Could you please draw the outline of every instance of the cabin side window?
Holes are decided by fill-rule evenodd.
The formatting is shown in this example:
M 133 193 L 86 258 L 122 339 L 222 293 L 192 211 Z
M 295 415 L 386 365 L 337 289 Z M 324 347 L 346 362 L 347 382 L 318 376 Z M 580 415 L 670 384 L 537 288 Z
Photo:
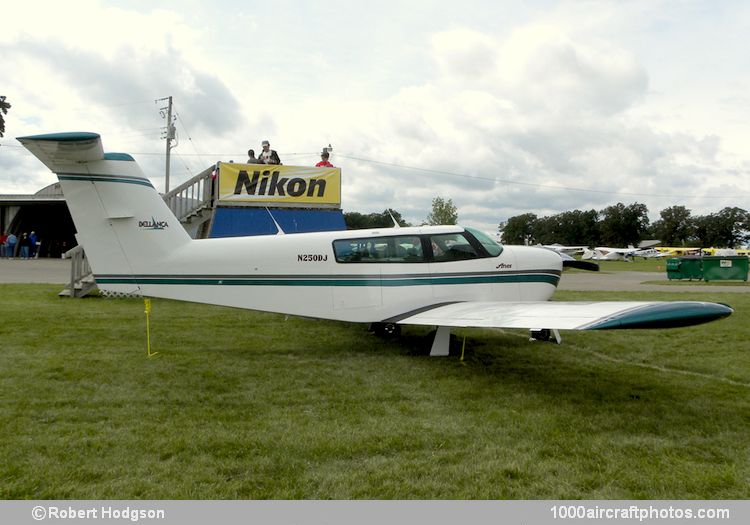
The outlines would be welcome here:
M 479 258 L 480 256 L 477 251 L 462 233 L 451 233 L 447 234 L 431 235 L 429 238 L 432 249 L 434 262 L 441 262 L 456 261 Z
M 501 254 L 504 248 L 494 240 L 487 234 L 477 229 L 467 227 L 466 231 L 472 235 L 482 246 L 490 257 L 495 257 Z
M 336 261 L 342 263 L 417 263 L 425 262 L 420 236 L 397 236 L 390 237 L 347 239 L 333 241 L 333 247 Z

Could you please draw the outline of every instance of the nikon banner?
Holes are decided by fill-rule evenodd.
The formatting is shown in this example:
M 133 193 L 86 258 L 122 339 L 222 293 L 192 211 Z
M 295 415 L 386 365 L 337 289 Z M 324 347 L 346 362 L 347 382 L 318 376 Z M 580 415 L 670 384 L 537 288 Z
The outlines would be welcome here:
M 339 207 L 341 198 L 341 168 L 326 168 L 254 164 L 219 163 L 219 200 L 221 204 L 254 205 L 283 204 L 292 205 L 331 207 Z

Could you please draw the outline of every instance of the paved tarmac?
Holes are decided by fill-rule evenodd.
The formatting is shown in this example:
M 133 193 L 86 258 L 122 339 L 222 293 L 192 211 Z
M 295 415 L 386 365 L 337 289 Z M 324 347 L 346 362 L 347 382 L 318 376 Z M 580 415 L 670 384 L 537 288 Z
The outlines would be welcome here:
M 631 271 L 609 272 L 566 272 L 562 276 L 558 289 L 563 290 L 592 291 L 646 291 L 728 293 L 750 293 L 750 286 L 735 286 L 729 285 L 713 286 L 698 282 L 691 284 L 670 285 L 664 272 L 641 272 Z M 21 260 L 0 259 L 0 283 L 38 283 L 67 284 L 70 278 L 70 259 L 43 259 Z M 650 281 L 663 281 L 665 284 L 642 284 Z
M 44 283 L 61 284 L 68 283 L 70 279 L 71 263 L 71 259 L 63 259 L 41 258 L 28 260 L 18 259 L 0 259 L 0 283 Z
M 670 283 L 666 276 L 666 272 L 618 271 L 620 272 L 564 272 L 558 286 L 558 290 L 595 291 L 652 291 L 675 292 L 730 293 L 750 293 L 750 287 L 739 285 L 712 285 L 697 281 L 693 284 L 688 284 L 688 282 Z M 661 281 L 665 284 L 650 284 L 654 281 Z

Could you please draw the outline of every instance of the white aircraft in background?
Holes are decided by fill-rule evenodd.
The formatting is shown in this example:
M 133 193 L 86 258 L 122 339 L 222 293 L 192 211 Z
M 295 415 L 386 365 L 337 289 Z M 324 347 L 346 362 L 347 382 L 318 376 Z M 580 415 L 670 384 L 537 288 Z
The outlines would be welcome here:
M 631 245 L 627 248 L 597 247 L 592 250 L 587 248 L 584 250 L 581 258 L 584 260 L 607 260 L 611 261 L 618 260 L 628 260 L 639 250 Z
M 599 265 L 588 261 L 575 259 L 573 255 L 581 252 L 577 252 L 578 247 L 567 247 L 560 245 L 543 245 L 539 244 L 535 246 L 541 249 L 545 249 L 557 253 L 562 258 L 564 266 L 591 271 L 599 271 Z M 582 251 L 586 248 L 581 247 Z
M 638 249 L 629 244 L 628 248 L 595 247 L 593 250 L 585 249 L 581 258 L 584 260 L 621 260 L 632 261 L 633 257 L 654 258 L 659 258 L 667 255 L 654 248 Z
M 456 226 L 444 226 L 321 232 L 283 235 L 192 240 L 129 154 L 103 152 L 99 134 L 77 132 L 22 137 L 17 140 L 58 175 L 67 203 L 99 288 L 103 291 L 173 299 L 309 317 L 365 323 L 377 323 L 386 332 L 397 332 L 400 324 L 438 326 L 430 355 L 447 355 L 451 327 L 486 327 L 561 330 L 585 330 L 631 328 L 658 328 L 698 324 L 728 316 L 734 311 L 726 305 L 703 302 L 550 302 L 565 264 L 559 255 L 543 248 L 502 246 L 478 230 Z
M 568 246 L 557 243 L 547 245 L 536 245 L 538 246 L 555 251 L 559 253 L 563 253 L 571 256 L 583 254 L 584 250 L 589 248 L 586 246 Z
M 649 248 L 645 249 L 640 249 L 632 253 L 632 257 L 653 258 L 662 258 L 668 256 L 666 253 L 661 252 L 655 248 Z

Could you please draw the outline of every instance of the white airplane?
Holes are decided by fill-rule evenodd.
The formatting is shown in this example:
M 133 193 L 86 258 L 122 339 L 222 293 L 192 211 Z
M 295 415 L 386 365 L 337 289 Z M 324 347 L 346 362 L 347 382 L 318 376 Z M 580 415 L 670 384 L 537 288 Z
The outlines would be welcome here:
M 585 260 L 629 260 L 639 250 L 631 245 L 627 248 L 595 247 L 593 250 L 588 248 L 584 249 L 581 259 Z
M 627 248 L 597 247 L 592 250 L 588 248 L 584 250 L 581 258 L 584 260 L 621 260 L 632 261 L 633 257 L 654 258 L 664 257 L 665 254 L 654 248 L 639 249 L 631 245 Z
M 557 245 L 541 245 L 539 244 L 534 247 L 541 249 L 552 251 L 558 254 L 563 261 L 563 266 L 581 269 L 591 271 L 599 271 L 600 268 L 598 264 L 582 260 L 575 259 L 569 250 L 558 249 Z M 566 247 L 571 249 L 574 247 Z
M 639 249 L 632 253 L 632 257 L 641 257 L 645 259 L 648 258 L 662 258 L 667 256 L 667 254 L 659 251 L 654 248 L 649 248 L 645 249 Z
M 78 241 L 85 249 L 98 286 L 104 292 L 125 293 L 318 318 L 375 324 L 395 333 L 402 324 L 437 326 L 430 355 L 447 355 L 451 327 L 495 327 L 558 330 L 584 330 L 630 328 L 657 328 L 698 324 L 730 315 L 734 311 L 726 305 L 702 302 L 548 302 L 559 281 L 564 264 L 560 256 L 548 250 L 530 247 L 503 247 L 478 230 L 456 226 L 445 226 L 321 232 L 300 234 L 192 240 L 130 155 L 104 152 L 99 134 L 75 132 L 22 137 L 17 140 L 57 174 L 78 233 Z
M 537 245 L 557 252 L 566 254 L 572 256 L 576 255 L 581 254 L 589 247 L 585 246 L 568 246 L 557 243 L 547 245 Z

